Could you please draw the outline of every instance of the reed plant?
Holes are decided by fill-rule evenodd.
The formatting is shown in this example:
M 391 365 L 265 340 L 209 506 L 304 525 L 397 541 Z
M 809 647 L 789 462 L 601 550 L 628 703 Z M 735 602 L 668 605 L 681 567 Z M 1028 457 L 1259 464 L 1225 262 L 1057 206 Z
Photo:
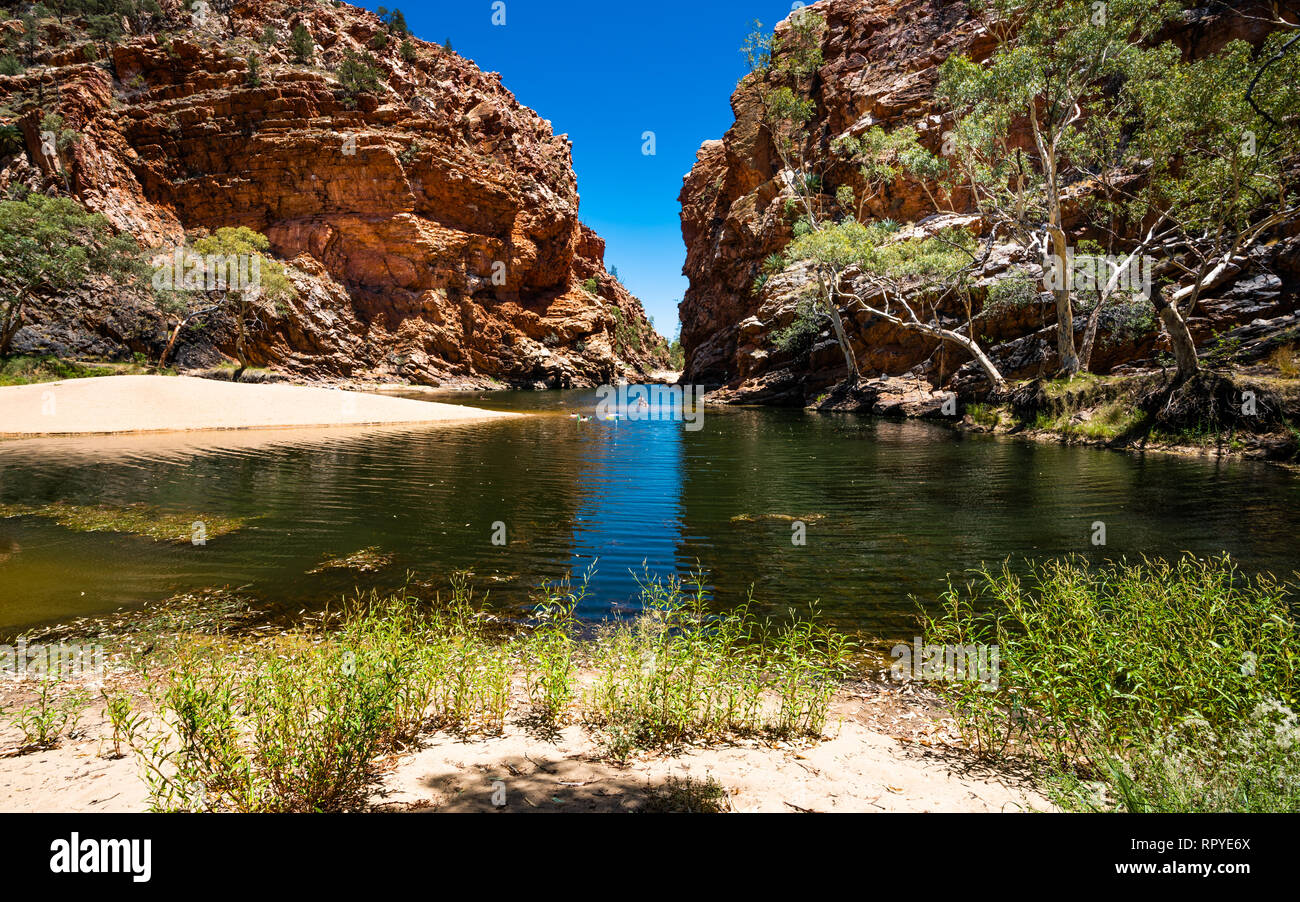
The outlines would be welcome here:
M 1111 562 L 1097 567 L 1075 557 L 1033 565 L 1027 575 L 983 569 L 963 586 L 950 585 L 937 612 L 924 617 L 926 643 L 951 646 L 998 645 L 1000 662 L 997 685 L 949 678 L 937 684 L 969 746 L 992 757 L 1018 753 L 1050 764 L 1049 776 L 1067 807 L 1111 806 L 1139 810 L 1202 810 L 1231 804 L 1247 811 L 1294 799 L 1300 768 L 1290 744 L 1281 751 L 1268 735 L 1292 736 L 1300 696 L 1300 632 L 1292 612 L 1294 587 L 1267 575 L 1246 577 L 1227 555 L 1205 559 L 1186 554 L 1174 561 Z
M 598 636 L 591 651 L 595 678 L 586 698 L 586 717 L 616 757 L 624 757 L 637 748 L 654 748 L 686 741 L 738 735 L 818 736 L 825 723 L 831 696 L 847 663 L 849 644 L 844 637 L 808 618 L 778 630 L 752 613 L 750 601 L 724 613 L 711 613 L 702 574 L 683 582 L 676 577 L 642 583 L 642 615 L 630 622 L 608 625 Z
M 593 644 L 582 642 L 575 612 L 586 595 L 586 583 L 543 586 L 528 624 L 503 637 L 462 573 L 452 579 L 450 595 L 427 601 L 406 590 L 389 595 L 366 593 L 324 618 L 323 625 L 248 647 L 221 637 L 209 648 L 181 655 L 155 700 L 163 726 L 109 713 L 140 757 L 157 810 L 248 811 L 348 811 L 365 805 L 383 756 L 408 750 L 434 729 L 473 735 L 503 730 L 516 694 L 526 697 L 530 713 L 556 726 L 579 711 L 615 754 L 687 740 L 711 740 L 739 734 L 819 735 L 848 651 L 844 638 L 810 620 L 775 629 L 749 612 L 749 604 L 729 613 L 710 613 L 702 576 L 686 588 L 677 579 L 643 585 L 644 613 L 630 622 L 608 626 Z M 590 667 L 590 691 L 580 699 L 580 677 Z
M 84 712 L 88 698 L 83 690 L 75 688 L 59 693 L 53 691 L 61 681 L 51 675 L 37 679 L 38 686 L 35 699 L 9 715 L 10 722 L 22 733 L 20 750 L 48 749 L 56 745 L 61 737 L 74 732 Z

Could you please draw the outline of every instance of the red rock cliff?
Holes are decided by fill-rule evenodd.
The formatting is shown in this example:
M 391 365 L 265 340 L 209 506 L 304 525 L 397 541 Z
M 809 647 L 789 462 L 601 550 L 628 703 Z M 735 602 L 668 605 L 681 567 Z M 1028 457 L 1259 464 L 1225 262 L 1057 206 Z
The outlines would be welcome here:
M 757 81 L 745 79 L 730 98 L 736 121 L 722 139 L 704 142 L 680 192 L 682 234 L 688 252 L 683 270 L 691 283 L 679 307 L 688 381 L 728 387 L 724 395 L 740 401 L 805 404 L 846 375 L 842 354 L 828 330 L 818 337 L 810 352 L 795 355 L 775 348 L 770 335 L 794 321 L 799 300 L 810 288 L 797 267 L 754 287 L 766 258 L 783 250 L 793 236 L 783 203 L 791 195 L 780 174 L 781 164 L 760 121 Z M 962 0 L 823 0 L 807 7 L 825 19 L 821 67 L 812 78 L 809 96 L 815 104 L 812 139 L 827 157 L 831 140 L 874 127 L 913 126 L 928 149 L 939 152 L 944 126 L 933 94 L 942 61 L 958 52 L 980 61 L 993 51 L 995 43 Z M 1294 240 L 1276 245 L 1267 259 L 1202 304 L 1191 326 L 1199 341 L 1257 319 L 1294 326 L 1299 305 L 1300 244 Z M 964 387 L 980 378 L 968 361 L 930 340 L 861 313 L 852 322 L 851 336 L 863 374 L 874 377 L 907 374 L 934 386 Z M 1043 303 L 984 317 L 980 327 L 1005 375 L 1024 377 L 1052 370 L 1052 315 Z M 1240 10 L 1198 11 L 1172 36 L 1193 54 L 1213 51 L 1230 39 L 1259 40 L 1268 30 L 1265 17 L 1251 19 Z M 864 210 L 866 218 L 916 222 L 936 211 L 919 184 L 903 177 L 871 198 Z M 1107 342 L 1094 359 L 1101 370 L 1147 358 L 1161 348 L 1162 336 L 1156 330 Z M 839 185 L 861 186 L 853 167 L 830 168 L 823 190 L 831 198 Z M 987 278 L 1024 259 L 995 254 Z M 789 19 L 777 26 L 778 35 L 788 29 Z
M 375 15 L 348 5 L 212 1 L 200 22 L 176 0 L 163 0 L 164 19 L 111 45 L 87 40 L 75 23 L 45 19 L 38 62 L 19 76 L 0 77 L 0 104 L 12 111 L 27 140 L 24 151 L 0 163 L 0 189 L 19 182 L 37 190 L 67 191 L 151 248 L 171 248 L 193 230 L 245 225 L 269 236 L 273 253 L 291 263 L 298 296 L 256 335 L 258 362 L 305 376 L 399 378 L 429 384 L 490 378 L 525 384 L 585 385 L 663 365 L 665 346 L 649 327 L 640 303 L 604 270 L 604 242 L 581 223 L 570 142 L 503 87 L 498 76 L 441 47 L 389 34 Z M 124 319 L 111 299 L 89 293 L 39 306 L 16 344 L 75 352 L 156 349 L 160 325 L 147 314 Z M 347 51 L 373 54 L 382 85 L 347 104 L 336 75 Z M 61 173 L 40 149 L 39 121 L 55 110 L 79 139 L 60 154 Z M 208 333 L 186 333 L 179 359 L 199 361 L 230 344 L 219 325 Z M 315 38 L 313 57 L 300 63 L 290 48 L 290 30 L 301 22 Z M 250 77 L 250 57 L 258 57 L 258 78 Z

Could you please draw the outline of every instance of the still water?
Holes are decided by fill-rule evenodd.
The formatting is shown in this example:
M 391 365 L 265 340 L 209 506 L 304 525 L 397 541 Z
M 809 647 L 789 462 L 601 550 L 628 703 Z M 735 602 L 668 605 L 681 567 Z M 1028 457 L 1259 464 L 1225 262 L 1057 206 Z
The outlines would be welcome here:
M 163 511 L 252 517 L 246 528 L 201 545 L 165 543 L 121 533 L 79 533 L 34 516 L 0 519 L 0 633 L 83 614 L 105 612 L 208 586 L 239 587 L 272 605 L 302 608 L 337 599 L 356 587 L 395 586 L 407 572 L 436 581 L 456 570 L 471 570 L 496 605 L 523 605 L 537 583 L 594 568 L 582 614 L 595 619 L 630 608 L 641 573 L 665 575 L 703 568 L 719 605 L 741 601 L 752 585 L 756 602 L 772 614 L 815 601 L 838 624 L 888 638 L 911 635 L 916 603 L 933 603 L 947 575 L 988 562 L 1077 552 L 1093 558 L 1229 551 L 1245 568 L 1289 575 L 1297 566 L 1300 478 L 1268 465 L 1068 448 L 989 436 L 964 436 L 937 425 L 785 410 L 707 408 L 698 432 L 678 422 L 575 420 L 569 414 L 594 412 L 594 392 L 469 393 L 437 399 L 535 415 L 519 419 L 450 427 L 209 433 L 196 436 L 24 440 L 0 443 L 0 503 L 143 504 Z M 372 546 L 395 556 L 392 566 L 373 575 L 338 570 L 307 574 L 324 559 Z M 1092 544 L 1096 522 L 1106 526 L 1106 546 Z

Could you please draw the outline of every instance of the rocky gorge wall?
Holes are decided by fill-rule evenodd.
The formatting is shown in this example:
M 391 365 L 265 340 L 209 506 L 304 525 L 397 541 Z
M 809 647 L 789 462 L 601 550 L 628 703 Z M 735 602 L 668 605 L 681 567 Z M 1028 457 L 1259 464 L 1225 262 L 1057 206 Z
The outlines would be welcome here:
M 21 128 L 25 144 L 0 162 L 0 187 L 70 194 L 148 248 L 166 251 L 197 233 L 242 225 L 267 235 L 274 255 L 289 263 L 297 298 L 269 313 L 252 337 L 254 362 L 308 378 L 344 377 L 440 384 L 588 385 L 666 365 L 666 343 L 652 331 L 639 301 L 604 270 L 604 241 L 582 223 L 569 139 L 515 99 L 498 78 L 449 50 L 391 32 L 375 14 L 344 4 L 212 0 L 201 20 L 177 0 L 162 0 L 162 19 L 143 26 L 125 19 L 126 34 L 115 43 L 88 40 L 76 22 L 43 19 L 36 62 L 19 75 L 0 76 L 0 108 Z M 14 349 L 111 356 L 134 351 L 156 355 L 166 338 L 165 324 L 146 298 L 105 285 L 46 299 L 32 308 Z M 204 328 L 186 330 L 176 353 L 179 363 L 199 365 L 231 352 L 231 325 L 218 317 Z M 341 91 L 337 73 L 346 53 L 371 54 L 382 84 L 350 101 Z M 41 142 L 41 121 L 55 111 L 77 140 L 49 155 Z M 297 60 L 288 38 L 298 23 L 310 29 L 315 45 L 309 60 Z
M 772 342 L 773 334 L 791 325 L 811 287 L 807 272 L 792 266 L 754 286 L 767 256 L 781 253 L 794 234 L 784 203 L 791 195 L 769 133 L 761 123 L 760 80 L 744 79 L 730 98 L 736 121 L 721 139 L 704 142 L 680 192 L 682 234 L 688 252 L 683 270 L 691 283 L 680 305 L 686 381 L 724 388 L 716 397 L 756 403 L 807 404 L 846 376 L 843 354 L 827 327 L 806 351 L 783 351 Z M 933 96 L 941 63 L 955 53 L 986 60 L 996 43 L 963 0 L 822 0 L 806 8 L 823 17 L 822 64 L 811 80 L 812 140 L 826 157 L 835 137 L 861 134 L 871 127 L 914 127 L 926 149 L 940 154 L 945 122 Z M 1197 343 L 1253 341 L 1300 325 L 1300 230 L 1293 223 L 1282 239 L 1259 250 L 1243 270 L 1204 299 L 1189 324 Z M 969 394 L 982 390 L 985 378 L 964 353 L 860 311 L 845 317 L 862 373 L 901 394 L 914 385 L 924 394 L 941 387 Z M 1035 302 L 1003 309 L 975 309 L 980 339 L 1005 376 L 1013 379 L 1052 374 L 1057 366 L 1051 297 L 1044 292 Z M 939 214 L 922 184 L 902 175 L 865 201 L 863 219 L 915 223 L 922 232 L 953 224 L 980 230 L 979 216 L 962 214 L 961 198 L 954 198 L 958 214 Z M 1258 41 L 1270 31 L 1264 19 L 1237 14 L 1243 10 L 1199 10 L 1170 36 L 1192 54 L 1211 52 L 1233 38 Z M 1102 373 L 1148 365 L 1168 347 L 1154 319 L 1147 328 L 1101 330 L 1092 367 Z M 1041 272 L 1041 264 L 1010 245 L 997 247 L 976 281 L 974 296 L 981 305 L 988 285 L 1012 268 Z M 821 191 L 832 198 L 840 185 L 852 186 L 858 198 L 866 195 L 855 166 L 830 166 Z M 946 326 L 964 324 L 964 312 L 954 308 L 939 311 Z M 1072 243 L 1088 234 L 1078 218 L 1068 222 Z M 790 19 L 776 26 L 778 36 L 788 31 Z M 1086 318 L 1079 315 L 1074 328 L 1081 334 Z

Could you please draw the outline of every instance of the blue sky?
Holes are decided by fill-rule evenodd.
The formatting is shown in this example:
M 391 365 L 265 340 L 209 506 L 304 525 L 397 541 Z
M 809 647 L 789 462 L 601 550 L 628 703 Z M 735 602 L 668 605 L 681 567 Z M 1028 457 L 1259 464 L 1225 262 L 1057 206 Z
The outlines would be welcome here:
M 746 67 L 739 49 L 756 18 L 769 30 L 792 10 L 788 0 L 710 0 L 633 3 L 620 0 L 505 0 L 505 26 L 492 25 L 493 0 L 443 0 L 398 4 L 415 36 L 440 43 L 449 38 L 455 51 L 487 70 L 501 73 L 504 86 L 572 139 L 582 218 L 607 241 L 606 265 L 616 267 L 625 285 L 642 300 L 660 332 L 671 337 L 677 325 L 676 304 L 688 285 L 680 271 L 686 253 L 680 235 L 677 196 L 702 141 L 721 137 L 733 121 L 728 98 Z M 655 132 L 655 156 L 642 155 L 642 133 Z M 395 5 L 366 2 L 367 9 Z

